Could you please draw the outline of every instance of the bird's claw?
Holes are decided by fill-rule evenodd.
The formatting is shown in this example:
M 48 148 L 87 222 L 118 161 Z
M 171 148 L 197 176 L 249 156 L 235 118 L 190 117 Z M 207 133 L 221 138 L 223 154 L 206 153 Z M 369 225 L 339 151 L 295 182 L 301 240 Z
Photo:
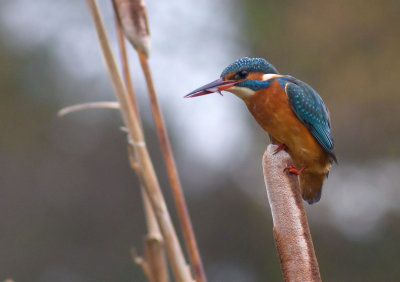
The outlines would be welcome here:
M 288 147 L 284 144 L 280 144 L 277 149 L 273 152 L 273 156 L 274 155 L 278 153 L 283 150 L 287 151 Z
M 299 175 L 304 171 L 305 167 L 301 168 L 303 169 L 298 169 L 292 165 L 291 165 L 287 167 L 282 171 L 287 172 L 291 174 Z

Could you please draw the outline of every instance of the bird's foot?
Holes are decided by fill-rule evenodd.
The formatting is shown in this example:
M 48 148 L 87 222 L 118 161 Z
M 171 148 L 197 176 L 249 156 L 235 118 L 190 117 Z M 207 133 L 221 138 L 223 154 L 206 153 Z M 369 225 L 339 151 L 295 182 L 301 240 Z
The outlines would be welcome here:
M 277 154 L 278 153 L 283 150 L 287 151 L 288 147 L 284 144 L 280 144 L 276 150 L 274 151 L 273 155 Z
M 284 169 L 284 172 L 286 172 L 286 171 L 291 174 L 299 175 L 303 172 L 306 167 L 301 168 L 303 169 L 298 169 L 292 165 L 289 166 Z

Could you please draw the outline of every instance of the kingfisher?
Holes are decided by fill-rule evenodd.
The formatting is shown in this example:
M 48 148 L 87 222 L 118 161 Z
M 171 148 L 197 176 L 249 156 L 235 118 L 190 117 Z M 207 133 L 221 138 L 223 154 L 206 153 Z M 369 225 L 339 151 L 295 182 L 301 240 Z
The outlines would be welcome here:
M 334 150 L 334 144 L 331 132 L 329 112 L 321 97 L 311 86 L 293 76 L 280 74 L 274 66 L 262 58 L 251 58 L 245 57 L 237 60 L 225 68 L 218 79 L 199 88 L 187 94 L 184 98 L 190 98 L 218 92 L 227 91 L 232 93 L 244 101 L 248 109 L 258 123 L 268 134 L 272 143 L 278 145 L 275 154 L 284 149 L 289 153 L 293 161 L 293 164 L 284 169 L 290 173 L 298 175 L 302 196 L 304 200 L 311 204 L 318 202 L 321 197 L 323 183 L 328 174 L 333 162 L 337 162 Z

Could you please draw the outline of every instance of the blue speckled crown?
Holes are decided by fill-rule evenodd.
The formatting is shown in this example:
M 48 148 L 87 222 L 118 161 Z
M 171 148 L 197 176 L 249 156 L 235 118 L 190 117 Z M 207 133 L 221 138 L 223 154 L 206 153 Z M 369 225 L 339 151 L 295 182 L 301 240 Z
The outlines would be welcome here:
M 278 74 L 278 72 L 276 68 L 271 64 L 264 59 L 262 58 L 253 58 L 246 57 L 239 59 L 234 62 L 224 69 L 224 70 L 221 74 L 221 78 L 228 74 L 228 73 L 242 71 L 240 70 L 245 70 L 249 72 L 254 72 L 267 73 Z

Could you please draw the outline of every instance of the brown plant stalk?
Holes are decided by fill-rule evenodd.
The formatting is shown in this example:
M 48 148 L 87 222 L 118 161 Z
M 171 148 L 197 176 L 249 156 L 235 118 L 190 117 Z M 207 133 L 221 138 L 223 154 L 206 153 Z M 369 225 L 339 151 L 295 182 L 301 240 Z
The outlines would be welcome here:
M 125 34 L 128 39 L 137 50 L 142 69 L 145 76 L 147 87 L 158 136 L 166 165 L 175 202 L 185 241 L 189 256 L 193 269 L 196 281 L 201 282 L 206 281 L 206 277 L 194 233 L 181 185 L 172 150 L 164 121 L 153 82 L 148 60 L 148 55 L 150 51 L 150 41 L 148 23 L 144 0 L 113 0 L 114 7 Z
M 165 252 L 163 240 L 156 218 L 149 199 L 145 190 L 143 181 L 142 170 L 136 158 L 137 153 L 134 153 L 132 149 L 129 149 L 129 157 L 132 169 L 134 169 L 138 176 L 141 184 L 141 189 L 143 201 L 146 222 L 148 233 L 145 237 L 144 241 L 145 251 L 145 261 L 147 268 L 143 270 L 147 277 L 149 282 L 168 282 L 169 280 L 167 262 L 165 256 Z M 137 119 L 140 123 L 140 117 L 132 82 L 123 32 L 117 17 L 115 21 L 119 46 L 124 80 L 126 89 L 128 93 L 129 104 L 134 110 Z M 138 261 L 135 257 L 134 261 Z M 142 260 L 142 268 L 144 262 Z
M 130 164 L 133 170 L 137 173 L 141 187 L 146 223 L 148 232 L 144 239 L 144 258 L 137 255 L 135 248 L 132 248 L 131 253 L 134 262 L 142 267 L 142 269 L 149 282 L 168 282 L 169 278 L 163 238 L 160 232 L 156 217 L 155 215 L 149 198 L 144 187 L 143 172 L 136 158 L 132 147 L 128 146 Z
M 184 237 L 188 251 L 190 260 L 192 264 L 196 281 L 201 282 L 205 282 L 206 278 L 204 270 L 190 218 L 184 196 L 172 150 L 166 128 L 158 101 L 153 82 L 147 58 L 142 52 L 138 51 L 140 61 L 145 77 L 152 110 L 160 143 L 172 189 L 174 198 Z
M 128 130 L 130 139 L 139 164 L 143 171 L 143 183 L 155 214 L 162 234 L 164 239 L 168 257 L 170 262 L 173 273 L 177 281 L 192 281 L 193 279 L 189 267 L 186 262 L 174 228 L 166 205 L 146 146 L 137 113 L 129 104 L 128 94 L 126 90 L 114 59 L 101 16 L 96 0 L 86 0 L 88 6 L 94 22 L 102 51 L 113 87 L 120 105 L 121 114 Z
M 288 153 L 282 151 L 277 154 L 274 153 L 278 146 L 274 145 L 269 145 L 266 150 L 263 157 L 263 170 L 266 187 L 273 220 L 273 231 L 275 242 L 279 257 L 283 277 L 285 281 L 321 281 L 318 264 L 316 257 L 305 211 L 300 191 L 298 180 L 296 175 L 291 175 L 283 170 L 293 163 Z

